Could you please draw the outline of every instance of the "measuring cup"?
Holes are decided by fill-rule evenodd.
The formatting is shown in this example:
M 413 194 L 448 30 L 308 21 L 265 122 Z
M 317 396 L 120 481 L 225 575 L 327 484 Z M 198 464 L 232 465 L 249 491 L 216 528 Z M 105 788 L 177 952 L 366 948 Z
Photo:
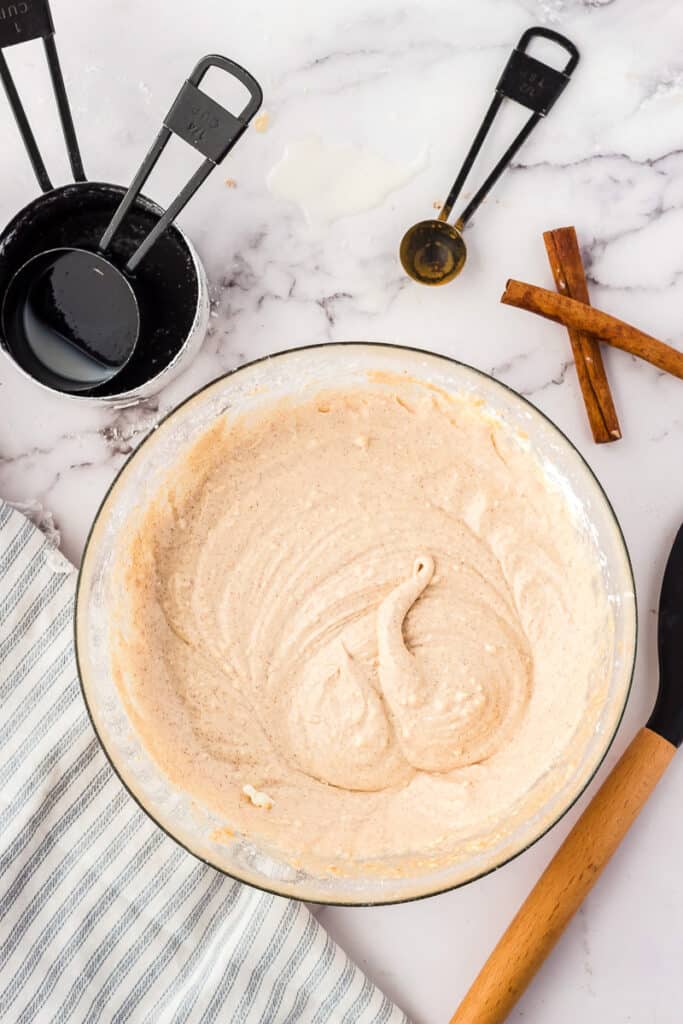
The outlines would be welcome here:
M 212 171 L 221 162 L 242 135 L 263 101 L 260 86 L 244 68 L 225 57 L 213 55 L 201 59 L 179 92 L 153 144 L 101 238 L 96 252 L 77 246 L 51 248 L 33 255 L 14 273 L 5 292 L 0 319 L 7 344 L 19 362 L 37 361 L 60 391 L 74 393 L 89 391 L 111 381 L 131 362 L 140 336 L 141 316 L 135 281 L 136 269 Z M 204 155 L 204 161 L 120 270 L 108 254 L 113 240 L 172 135 L 176 134 Z M 212 66 L 225 71 L 244 84 L 250 97 L 239 115 L 231 114 L 197 87 Z M 20 103 L 16 94 L 9 97 L 20 125 Z
M 538 123 L 550 110 L 566 86 L 579 60 L 579 51 L 571 41 L 555 31 L 541 27 L 532 27 L 524 32 L 512 53 L 497 85 L 493 99 L 441 211 L 437 219 L 424 220 L 412 226 L 403 237 L 400 247 L 400 260 L 407 274 L 417 282 L 429 285 L 442 285 L 452 280 L 462 271 L 468 252 L 462 233 L 466 225 Z M 449 217 L 494 120 L 505 98 L 512 99 L 533 111 L 526 123 L 453 225 L 448 223 Z M 564 68 L 557 69 L 530 56 L 526 51 L 531 41 L 539 36 L 556 43 L 570 55 Z

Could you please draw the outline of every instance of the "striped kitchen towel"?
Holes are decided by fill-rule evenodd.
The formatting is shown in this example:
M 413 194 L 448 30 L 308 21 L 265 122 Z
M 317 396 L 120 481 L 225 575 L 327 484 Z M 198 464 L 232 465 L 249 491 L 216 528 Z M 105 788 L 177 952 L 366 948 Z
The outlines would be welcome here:
M 131 799 L 110 768 L 90 725 L 78 685 L 72 642 L 72 624 L 75 572 L 24 516 L 0 501 L 0 1020 L 5 1024 L 64 1022 L 162 1024 L 166 1022 L 310 1024 L 398 1024 L 407 1020 L 337 947 L 303 905 L 261 893 L 225 877 L 193 858 L 159 830 Z

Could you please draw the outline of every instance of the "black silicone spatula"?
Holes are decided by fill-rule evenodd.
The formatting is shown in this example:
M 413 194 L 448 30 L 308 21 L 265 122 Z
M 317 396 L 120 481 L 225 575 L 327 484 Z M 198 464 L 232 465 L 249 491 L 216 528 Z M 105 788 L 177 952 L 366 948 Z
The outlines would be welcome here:
M 675 540 L 665 571 L 660 600 L 658 641 L 660 669 L 659 693 L 654 711 L 647 725 L 637 735 L 564 842 L 501 939 L 451 1020 L 451 1024 L 500 1024 L 505 1020 L 591 888 L 649 797 L 683 739 L 683 525 Z

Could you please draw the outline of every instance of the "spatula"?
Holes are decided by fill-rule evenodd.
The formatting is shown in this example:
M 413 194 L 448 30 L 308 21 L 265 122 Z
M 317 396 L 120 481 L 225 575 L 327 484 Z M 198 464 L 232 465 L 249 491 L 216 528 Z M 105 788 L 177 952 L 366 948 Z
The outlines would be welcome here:
M 659 694 L 648 725 L 639 732 L 565 840 L 495 948 L 449 1024 L 500 1024 L 505 1020 L 585 898 L 644 805 L 683 740 L 683 525 L 675 540 L 664 575 L 660 599 L 658 643 L 660 672 Z

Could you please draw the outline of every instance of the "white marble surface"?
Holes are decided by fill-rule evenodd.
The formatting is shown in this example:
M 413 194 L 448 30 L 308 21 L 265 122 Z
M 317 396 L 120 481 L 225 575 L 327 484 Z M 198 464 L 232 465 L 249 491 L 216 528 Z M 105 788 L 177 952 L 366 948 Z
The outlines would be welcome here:
M 566 431 L 598 473 L 621 519 L 636 570 L 641 618 L 640 650 L 634 691 L 608 767 L 647 716 L 656 688 L 654 613 L 664 557 L 683 514 L 683 385 L 616 351 L 606 355 L 625 438 L 600 449 L 591 442 L 563 330 L 497 304 L 507 276 L 551 284 L 540 232 L 574 222 L 585 245 L 594 302 L 683 348 L 683 8 L 672 0 L 505 0 L 398 2 L 394 0 L 263 0 L 258 6 L 214 0 L 91 0 L 53 0 L 60 46 L 90 177 L 124 182 L 140 159 L 181 79 L 204 51 L 220 50 L 247 65 L 263 82 L 270 122 L 266 133 L 250 132 L 182 218 L 207 265 L 215 311 L 204 349 L 188 372 L 156 399 L 126 412 L 88 410 L 42 393 L 0 362 L 0 495 L 20 501 L 38 501 L 55 516 L 65 554 L 78 561 L 91 519 L 112 476 L 159 415 L 210 378 L 256 355 L 295 345 L 341 339 L 386 340 L 432 348 L 469 361 L 522 391 Z M 512 1018 L 534 1024 L 586 1022 L 679 1024 L 683 899 L 681 875 L 683 760 L 674 766 Z M 557 27 L 575 39 L 584 55 L 575 80 L 477 218 L 470 234 L 470 261 L 463 278 L 445 289 L 423 289 L 404 278 L 395 255 L 402 230 L 444 196 L 512 44 L 527 25 L 540 22 Z M 458 892 L 394 909 L 320 911 L 324 924 L 419 1024 L 443 1022 L 571 823 L 567 820 L 530 851 L 496 874 Z M 336 221 L 325 232 L 309 229 L 297 208 L 269 194 L 265 178 L 288 144 L 311 134 L 329 143 L 357 145 L 407 167 L 424 151 L 424 170 L 376 209 Z M 26 46 L 10 55 L 59 181 L 66 175 L 39 47 Z M 4 104 L 0 103 L 1 174 L 0 217 L 3 221 L 37 192 Z M 162 202 L 192 161 L 179 144 L 147 190 Z

